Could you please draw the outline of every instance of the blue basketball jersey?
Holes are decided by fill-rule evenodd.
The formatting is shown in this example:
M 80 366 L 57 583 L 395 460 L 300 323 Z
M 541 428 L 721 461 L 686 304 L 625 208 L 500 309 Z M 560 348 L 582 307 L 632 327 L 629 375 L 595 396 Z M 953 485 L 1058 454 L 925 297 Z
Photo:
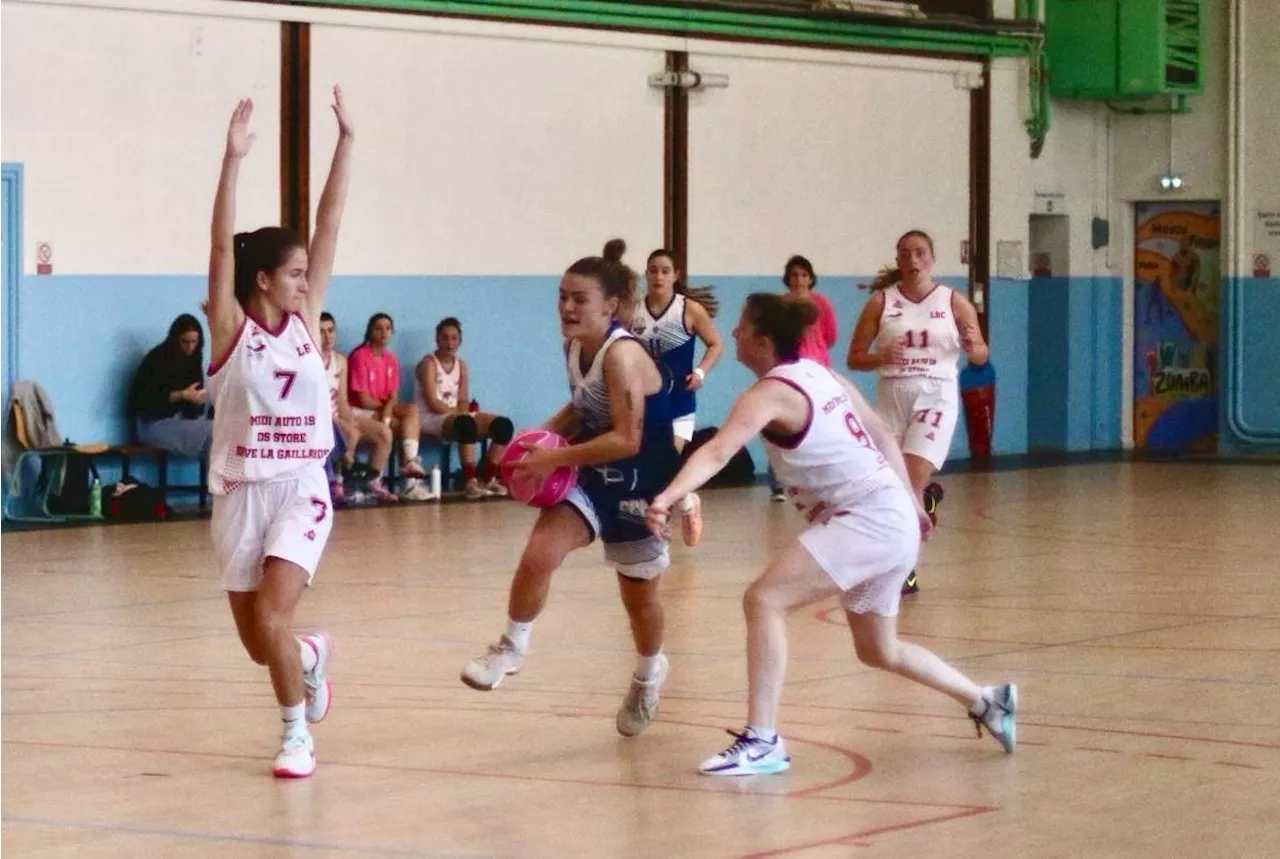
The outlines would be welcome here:
M 679 468 L 679 456 L 675 449 L 672 422 L 678 415 L 671 408 L 671 383 L 663 372 L 663 382 L 658 392 L 645 397 L 643 433 L 640 450 L 631 457 L 603 465 L 586 467 L 580 470 L 580 484 L 590 493 L 594 489 L 630 497 L 651 497 L 667 485 Z M 608 388 L 604 375 L 604 361 L 607 351 L 621 340 L 637 340 L 621 326 L 614 326 L 604 344 L 587 367 L 583 367 L 580 344 L 575 340 L 570 342 L 567 352 L 567 366 L 573 405 L 579 414 L 582 424 L 575 442 L 587 441 L 611 429 Z
M 685 325 L 686 296 L 676 293 L 664 309 L 655 314 L 650 312 L 645 301 L 641 301 L 636 308 L 631 331 L 644 342 L 654 359 L 670 378 L 672 384 L 671 407 L 673 417 L 678 418 L 696 412 L 696 395 L 685 387 L 687 378 L 694 368 L 696 337 Z

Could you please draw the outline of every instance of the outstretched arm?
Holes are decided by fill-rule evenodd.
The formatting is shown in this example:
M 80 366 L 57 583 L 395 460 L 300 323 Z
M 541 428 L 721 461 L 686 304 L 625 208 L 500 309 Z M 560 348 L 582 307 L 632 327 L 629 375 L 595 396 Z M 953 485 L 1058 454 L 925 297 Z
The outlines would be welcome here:
M 317 207 L 316 226 L 310 245 L 308 267 L 307 322 L 312 331 L 318 331 L 318 321 L 325 304 L 336 253 L 336 243 L 348 189 L 350 168 L 350 157 L 354 139 L 354 131 L 344 103 L 341 88 L 335 85 L 333 110 L 338 122 L 339 136 L 328 176 Z
M 790 414 L 805 414 L 806 403 L 801 394 L 788 385 L 761 379 L 739 399 L 723 425 L 712 438 L 692 455 L 669 485 L 649 505 L 649 526 L 654 533 L 663 536 L 671 508 L 678 501 L 699 488 L 721 471 L 736 453 L 772 422 Z
M 235 295 L 235 199 L 240 163 L 248 153 L 257 135 L 248 130 L 254 106 L 251 99 L 243 99 L 237 105 L 229 123 L 225 150 L 215 197 L 212 217 L 207 309 L 212 355 L 222 356 L 231 345 L 245 317 Z

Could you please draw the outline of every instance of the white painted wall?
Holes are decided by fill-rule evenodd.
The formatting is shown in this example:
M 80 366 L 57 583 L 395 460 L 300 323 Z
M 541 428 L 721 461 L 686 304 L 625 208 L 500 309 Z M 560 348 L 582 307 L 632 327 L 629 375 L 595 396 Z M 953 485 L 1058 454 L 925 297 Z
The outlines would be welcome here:
M 873 67 L 861 56 L 839 63 L 826 52 L 793 52 L 775 58 L 690 54 L 691 68 L 728 75 L 729 87 L 695 91 L 690 99 L 689 170 L 689 256 L 692 270 L 720 274 L 755 274 L 778 271 L 789 255 L 802 251 L 821 271 L 866 275 L 893 261 L 895 240 L 908 229 L 922 228 L 934 237 L 940 276 L 965 275 L 968 267 L 960 262 L 960 244 L 969 234 L 969 90 L 956 84 L 958 70 L 977 75 L 980 67 L 949 63 L 900 63 L 880 57 Z
M 35 272 L 37 242 L 51 243 L 55 274 L 195 274 L 207 268 L 209 219 L 228 120 L 238 98 L 248 95 L 256 100 L 258 141 L 242 172 L 238 214 L 240 225 L 279 223 L 279 25 L 269 22 L 5 2 L 0 8 L 2 158 L 25 164 L 24 259 L 27 272 Z
M 661 245 L 663 222 L 664 109 L 661 91 L 648 87 L 647 76 L 665 67 L 663 52 L 644 47 L 598 46 L 475 35 L 316 25 L 311 34 L 312 70 L 311 204 L 317 205 L 337 135 L 331 109 L 331 84 L 340 82 L 358 128 L 352 182 L 337 265 L 339 272 L 369 274 L 542 274 L 559 272 L 579 256 L 599 253 L 606 239 L 622 235 L 635 251 Z M 374 19 L 397 23 L 400 16 L 378 16 Z

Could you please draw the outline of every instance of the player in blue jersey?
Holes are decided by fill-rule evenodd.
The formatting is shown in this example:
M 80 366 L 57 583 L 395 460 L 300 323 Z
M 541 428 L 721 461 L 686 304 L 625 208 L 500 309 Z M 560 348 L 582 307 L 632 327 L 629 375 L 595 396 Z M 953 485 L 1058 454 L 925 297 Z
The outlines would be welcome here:
M 649 255 L 646 267 L 647 290 L 643 300 L 636 303 L 629 322 L 632 332 L 646 343 L 652 356 L 674 381 L 671 403 L 674 416 L 673 429 L 677 450 L 681 450 L 692 439 L 696 421 L 696 394 L 723 352 L 721 337 L 713 322 L 713 313 L 690 292 L 675 261 L 675 253 L 661 247 Z M 692 492 L 682 502 L 682 536 L 686 545 L 693 546 L 700 540 L 702 529 L 700 499 Z M 702 359 L 695 365 L 696 340 L 701 340 L 705 347 Z
M 633 737 L 647 728 L 657 710 L 660 689 L 669 668 L 663 649 L 664 617 L 657 583 L 669 564 L 668 541 L 652 535 L 646 524 L 648 503 L 676 474 L 680 461 L 673 439 L 670 383 L 639 340 L 618 322 L 618 310 L 634 301 L 636 275 L 616 258 L 586 257 L 569 266 L 560 284 L 558 305 L 573 399 L 543 426 L 573 441 L 567 448 L 534 448 L 516 467 L 539 479 L 561 466 L 579 467 L 578 485 L 562 503 L 541 511 L 517 568 L 510 590 L 507 629 L 498 642 L 463 668 L 461 680 L 476 689 L 490 690 L 521 669 L 534 621 L 544 607 L 553 574 L 569 553 L 600 538 L 606 559 L 615 569 L 639 658 L 627 695 L 617 715 L 618 732 Z

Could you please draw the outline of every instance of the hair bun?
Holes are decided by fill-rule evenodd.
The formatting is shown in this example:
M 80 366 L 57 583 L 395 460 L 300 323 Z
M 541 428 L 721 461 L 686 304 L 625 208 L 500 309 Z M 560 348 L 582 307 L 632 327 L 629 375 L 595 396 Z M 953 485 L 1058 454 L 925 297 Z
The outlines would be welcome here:
M 618 237 L 607 241 L 604 246 L 602 254 L 603 258 L 607 261 L 615 263 L 620 262 L 625 254 L 627 249 L 626 241 Z

